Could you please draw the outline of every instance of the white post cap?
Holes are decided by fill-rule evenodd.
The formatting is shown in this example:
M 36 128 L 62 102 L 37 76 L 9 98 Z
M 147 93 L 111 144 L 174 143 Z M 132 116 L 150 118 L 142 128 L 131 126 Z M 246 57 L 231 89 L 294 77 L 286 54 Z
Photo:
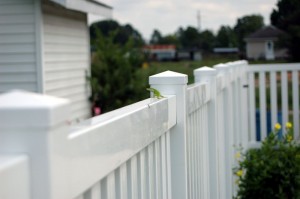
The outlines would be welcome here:
M 229 66 L 226 64 L 216 64 L 218 65 L 214 65 L 214 68 L 221 73 L 228 73 L 229 71 Z
M 197 76 L 215 76 L 217 74 L 217 70 L 213 68 L 205 66 L 194 70 L 194 75 Z
M 65 99 L 33 93 L 25 91 L 15 90 L 10 92 L 6 93 L 0 95 L 0 128 L 24 128 L 48 127 L 57 125 L 57 124 L 65 121 L 69 116 L 69 101 Z
M 187 84 L 188 80 L 188 79 L 187 75 L 171 71 L 167 71 L 154 75 L 150 76 L 149 79 L 149 84 L 152 85 L 158 85 L 162 84 L 163 85 L 167 84 L 174 85 L 183 84 Z

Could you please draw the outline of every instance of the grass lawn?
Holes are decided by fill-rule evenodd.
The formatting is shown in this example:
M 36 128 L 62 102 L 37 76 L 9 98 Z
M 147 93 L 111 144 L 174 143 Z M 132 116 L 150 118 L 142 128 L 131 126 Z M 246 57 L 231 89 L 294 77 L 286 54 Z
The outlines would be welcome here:
M 142 78 L 145 78 L 148 82 L 148 76 L 152 75 L 169 70 L 180 73 L 187 74 L 189 78 L 188 79 L 188 84 L 194 83 L 193 70 L 205 66 L 211 67 L 212 66 L 221 63 L 226 63 L 226 62 L 238 60 L 238 58 L 232 57 L 225 58 L 221 57 L 208 57 L 210 58 L 205 58 L 201 61 L 188 61 L 168 62 L 150 62 L 148 68 L 144 68 L 139 71 L 139 73 L 145 77 Z

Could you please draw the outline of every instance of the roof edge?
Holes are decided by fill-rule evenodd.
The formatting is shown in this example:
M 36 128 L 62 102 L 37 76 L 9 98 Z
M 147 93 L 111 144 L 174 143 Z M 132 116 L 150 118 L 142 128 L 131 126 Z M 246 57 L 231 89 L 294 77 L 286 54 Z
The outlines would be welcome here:
M 49 0 L 60 5 L 68 9 L 73 10 L 79 11 L 81 12 L 94 14 L 99 15 L 105 17 L 111 18 L 112 17 L 112 13 L 113 7 L 110 6 L 95 0 Z

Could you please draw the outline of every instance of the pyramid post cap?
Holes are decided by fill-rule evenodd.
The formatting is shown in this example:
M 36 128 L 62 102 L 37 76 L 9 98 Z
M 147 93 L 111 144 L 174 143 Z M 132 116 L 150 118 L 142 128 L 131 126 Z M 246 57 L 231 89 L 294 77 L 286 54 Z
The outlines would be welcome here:
M 185 74 L 175 72 L 171 71 L 167 71 L 154 75 L 150 76 L 149 79 L 149 83 L 150 85 L 159 84 L 187 84 L 188 80 L 187 75 Z

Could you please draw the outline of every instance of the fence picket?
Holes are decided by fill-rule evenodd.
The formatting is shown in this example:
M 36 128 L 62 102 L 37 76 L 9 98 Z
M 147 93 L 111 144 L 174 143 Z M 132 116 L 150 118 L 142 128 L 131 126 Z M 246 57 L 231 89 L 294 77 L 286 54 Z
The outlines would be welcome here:
M 277 83 L 276 79 L 277 74 L 276 71 L 272 71 L 270 74 L 270 86 L 271 96 L 270 100 L 271 104 L 271 125 L 273 128 L 278 121 L 278 112 L 277 95 Z
M 96 183 L 91 189 L 91 199 L 101 199 L 101 187 L 100 182 Z
M 287 71 L 282 71 L 281 74 L 281 87 L 282 103 L 282 126 L 284 129 L 284 125 L 289 121 L 288 113 L 289 109 L 288 104 L 288 84 Z M 285 133 L 285 131 L 282 132 Z
M 161 199 L 162 199 L 162 168 L 161 151 L 161 147 L 160 145 L 161 139 L 157 139 L 156 141 L 155 139 L 155 160 L 156 180 L 156 198 Z
M 125 163 L 123 163 L 120 168 L 120 198 L 123 199 L 127 199 L 128 197 L 128 187 L 127 170 L 127 164 Z
M 261 140 L 265 139 L 267 135 L 267 127 L 266 116 L 267 118 L 266 111 L 266 87 L 265 72 L 259 72 L 259 101 L 260 109 L 259 107 L 260 121 L 260 136 Z
M 297 139 L 299 139 L 299 104 L 299 71 L 295 70 L 292 73 L 292 83 L 293 101 L 293 116 L 294 134 L 295 132 L 294 137 Z
M 145 149 L 140 152 L 140 172 L 141 180 L 140 178 L 141 184 L 140 182 L 141 190 L 141 199 L 147 199 L 149 198 L 148 193 L 149 182 L 148 181 L 148 170 L 147 163 L 146 158 L 147 160 L 146 153 Z
M 116 189 L 115 176 L 115 172 L 112 172 L 112 173 L 108 175 L 107 180 L 107 198 L 110 199 L 115 199 L 116 197 Z
M 168 195 L 167 186 L 167 165 L 166 158 L 167 160 L 166 149 L 166 136 L 164 135 L 162 135 L 161 140 L 161 146 L 162 168 L 162 197 L 167 199 L 168 198 L 167 193 Z
M 167 184 L 168 198 L 172 199 L 172 189 L 171 185 L 172 187 L 171 180 L 172 180 L 171 175 L 171 158 L 170 141 L 170 134 L 171 134 L 169 130 L 167 133 L 166 131 L 166 157 L 167 155 L 166 159 L 167 173 Z
M 256 107 L 255 98 L 255 77 L 254 72 L 250 72 L 249 75 L 249 110 L 250 126 L 249 124 L 250 130 L 250 143 L 255 143 L 257 139 L 256 138 L 256 125 L 255 120 L 256 122 L 255 111 Z
M 137 160 L 137 156 L 136 155 L 132 157 L 131 160 L 130 165 L 131 163 L 131 198 L 134 199 L 138 199 L 138 190 L 140 186 L 139 184 L 138 186 L 138 176 L 137 172 L 138 172 Z
M 155 175 L 156 177 L 155 171 L 155 167 L 154 154 L 154 150 L 153 143 L 151 143 L 148 147 L 147 151 L 148 153 L 148 168 L 149 184 L 149 199 L 154 199 L 155 197 L 155 191 L 156 193 L 155 186 Z

